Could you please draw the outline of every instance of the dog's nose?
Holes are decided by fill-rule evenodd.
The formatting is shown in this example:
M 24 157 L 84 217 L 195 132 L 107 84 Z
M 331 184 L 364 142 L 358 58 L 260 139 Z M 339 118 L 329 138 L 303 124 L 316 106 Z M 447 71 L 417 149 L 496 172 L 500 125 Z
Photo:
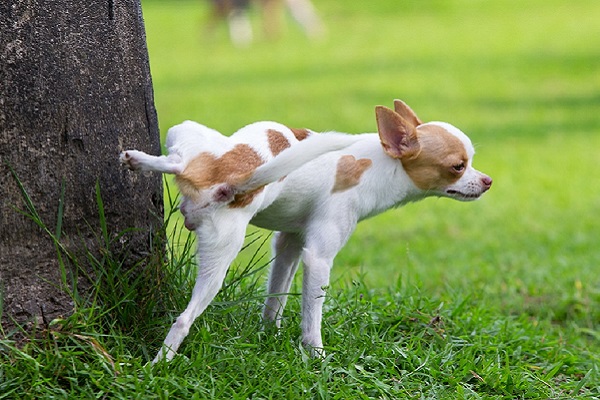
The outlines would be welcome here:
M 484 187 L 484 190 L 488 190 L 491 186 L 493 182 L 492 178 L 486 175 L 487 176 L 482 177 L 481 181 Z

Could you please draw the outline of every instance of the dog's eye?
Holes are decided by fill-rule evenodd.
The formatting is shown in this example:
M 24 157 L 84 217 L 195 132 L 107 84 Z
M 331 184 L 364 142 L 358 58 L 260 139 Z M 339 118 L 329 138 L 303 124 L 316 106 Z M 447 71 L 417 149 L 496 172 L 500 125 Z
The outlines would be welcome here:
M 457 164 L 452 167 L 453 171 L 457 173 L 460 173 L 464 171 L 465 167 L 465 163 L 463 162 L 458 164 Z

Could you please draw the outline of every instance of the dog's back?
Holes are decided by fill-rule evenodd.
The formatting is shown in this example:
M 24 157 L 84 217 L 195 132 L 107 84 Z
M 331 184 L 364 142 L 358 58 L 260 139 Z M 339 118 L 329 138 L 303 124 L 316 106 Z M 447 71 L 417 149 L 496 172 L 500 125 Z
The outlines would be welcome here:
M 215 130 L 193 121 L 185 121 L 168 129 L 166 140 L 166 145 L 169 155 L 178 155 L 185 167 L 193 159 L 203 152 L 210 152 L 214 154 L 222 154 L 232 147 L 229 140 L 219 132 Z
M 246 206 L 248 198 L 239 204 L 235 201 L 236 195 L 239 200 L 241 195 L 260 190 L 264 187 L 279 180 L 308 162 L 326 153 L 346 147 L 358 140 L 350 136 L 334 134 L 316 134 L 307 130 L 295 130 L 275 122 L 266 121 L 253 123 L 242 128 L 229 137 L 224 136 L 218 132 L 195 122 L 187 121 L 170 129 L 167 138 L 168 157 L 176 157 L 181 160 L 182 172 L 178 174 L 176 180 L 181 191 L 187 197 L 197 197 L 206 191 L 218 193 L 215 200 L 221 203 L 235 202 L 234 206 Z M 216 186 L 222 187 L 215 191 Z

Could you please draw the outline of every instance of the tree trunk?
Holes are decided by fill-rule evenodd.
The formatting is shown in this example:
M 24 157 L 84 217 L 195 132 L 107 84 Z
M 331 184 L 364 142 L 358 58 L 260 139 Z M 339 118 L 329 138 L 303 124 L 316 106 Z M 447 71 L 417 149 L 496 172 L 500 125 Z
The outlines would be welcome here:
M 138 148 L 152 154 L 160 154 L 159 134 L 153 96 L 140 0 L 102 1 L 56 0 L 1 0 L 0 7 L 0 286 L 3 299 L 2 323 L 6 328 L 14 318 L 19 323 L 49 321 L 59 315 L 68 315 L 74 308 L 70 298 L 61 288 L 60 272 L 52 239 L 29 218 L 16 211 L 25 209 L 24 198 L 12 173 L 12 168 L 47 226 L 53 233 L 56 228 L 63 183 L 64 187 L 64 216 L 62 220 L 62 237 L 71 249 L 80 246 L 102 246 L 95 240 L 102 237 L 96 195 L 96 183 L 100 187 L 109 233 L 112 238 L 128 228 L 140 228 L 115 242 L 120 248 L 134 248 L 132 262 L 149 251 L 148 234 L 157 231 L 162 224 L 163 208 L 163 190 L 160 175 L 130 174 L 119 166 L 118 155 L 123 148 Z

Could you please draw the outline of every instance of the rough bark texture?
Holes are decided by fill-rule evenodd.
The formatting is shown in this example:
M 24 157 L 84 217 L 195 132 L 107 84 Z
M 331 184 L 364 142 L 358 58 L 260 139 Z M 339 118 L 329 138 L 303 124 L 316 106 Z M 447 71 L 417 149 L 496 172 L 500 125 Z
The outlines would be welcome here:
M 157 230 L 162 223 L 163 206 L 161 178 L 157 175 L 130 174 L 119 166 L 118 155 L 123 148 L 137 148 L 153 154 L 160 154 L 159 135 L 147 54 L 143 22 L 139 0 L 80 1 L 76 0 L 1 0 L 0 5 L 0 287 L 3 297 L 2 326 L 9 326 L 12 318 L 20 322 L 50 320 L 56 316 L 69 314 L 73 306 L 69 298 L 60 288 L 60 277 L 56 254 L 50 237 L 15 209 L 25 209 L 23 198 L 8 166 L 12 166 L 49 229 L 54 232 L 63 179 L 65 183 L 63 239 L 71 248 L 83 245 L 95 246 L 95 235 L 101 236 L 94 185 L 99 183 L 111 237 L 130 227 L 140 228 L 116 243 L 117 247 L 135 249 L 131 262 L 149 250 L 148 234 Z

